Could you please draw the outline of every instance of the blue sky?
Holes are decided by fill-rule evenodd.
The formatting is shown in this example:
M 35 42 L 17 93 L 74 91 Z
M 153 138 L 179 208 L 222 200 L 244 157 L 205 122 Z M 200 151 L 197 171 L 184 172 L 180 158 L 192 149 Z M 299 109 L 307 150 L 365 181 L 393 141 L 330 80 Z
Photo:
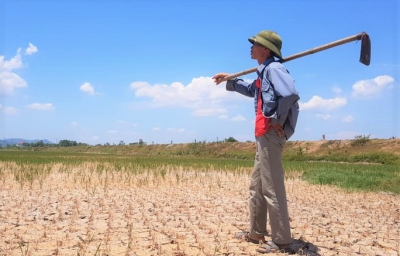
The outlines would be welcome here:
M 400 72 L 399 38 L 400 6 L 398 0 L 254 1 L 228 0 L 214 1 L 171 1 L 86 0 L 78 1 L 0 0 L 0 138 L 47 139 L 54 142 L 64 139 L 91 144 L 138 142 L 140 138 L 147 143 L 182 143 L 198 141 L 210 142 L 232 137 L 240 141 L 254 141 L 254 113 L 252 99 L 225 90 L 225 84 L 216 86 L 210 77 L 219 72 L 235 73 L 258 65 L 250 56 L 250 44 L 246 39 L 265 29 L 277 31 L 283 41 L 282 53 L 284 57 L 365 31 L 371 36 L 372 54 L 370 67 L 359 63 L 360 42 L 353 42 L 285 63 L 286 67 L 295 79 L 300 96 L 301 110 L 296 131 L 291 140 L 320 140 L 324 134 L 326 139 L 351 139 L 359 135 L 385 139 L 400 136 L 400 92 L 399 88 Z M 250 80 L 255 78 L 255 73 L 241 77 Z

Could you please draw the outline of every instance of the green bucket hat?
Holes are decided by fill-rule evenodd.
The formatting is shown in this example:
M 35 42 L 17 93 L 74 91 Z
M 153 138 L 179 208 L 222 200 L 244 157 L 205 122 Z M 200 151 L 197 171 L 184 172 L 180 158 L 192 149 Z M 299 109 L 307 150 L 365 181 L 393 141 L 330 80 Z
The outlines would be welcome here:
M 263 30 L 255 36 L 253 36 L 248 39 L 250 43 L 254 44 L 256 42 L 266 47 L 271 50 L 274 54 L 274 55 L 280 59 L 282 59 L 281 49 L 282 45 L 282 41 L 280 37 L 276 32 L 268 30 Z

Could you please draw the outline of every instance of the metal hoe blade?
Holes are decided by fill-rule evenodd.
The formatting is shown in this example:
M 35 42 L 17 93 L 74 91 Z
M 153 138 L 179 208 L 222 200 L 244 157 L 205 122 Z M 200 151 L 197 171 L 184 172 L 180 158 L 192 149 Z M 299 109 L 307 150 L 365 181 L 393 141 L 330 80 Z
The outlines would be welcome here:
M 370 64 L 371 52 L 371 43 L 369 35 L 366 33 L 364 32 L 360 34 L 361 40 L 361 49 L 360 58 L 360 62 L 367 66 Z

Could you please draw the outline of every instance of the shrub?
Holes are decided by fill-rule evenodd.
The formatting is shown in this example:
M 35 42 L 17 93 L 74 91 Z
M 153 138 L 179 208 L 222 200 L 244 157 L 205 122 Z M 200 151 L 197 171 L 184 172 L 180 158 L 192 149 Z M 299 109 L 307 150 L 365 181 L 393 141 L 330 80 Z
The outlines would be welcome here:
M 224 140 L 227 142 L 239 142 L 235 139 L 236 138 L 230 137 Z
M 351 146 L 360 146 L 364 145 L 371 140 L 369 139 L 370 135 L 367 136 L 363 135 L 362 135 L 358 135 L 354 137 L 356 138 L 351 142 Z

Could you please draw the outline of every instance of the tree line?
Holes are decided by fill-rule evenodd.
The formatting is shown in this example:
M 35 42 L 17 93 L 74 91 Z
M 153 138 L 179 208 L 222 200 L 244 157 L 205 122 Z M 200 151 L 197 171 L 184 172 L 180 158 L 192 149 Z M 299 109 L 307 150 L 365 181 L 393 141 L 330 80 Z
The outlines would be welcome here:
M 64 139 L 65 140 L 61 140 L 57 143 L 44 143 L 42 139 L 36 142 L 29 143 L 25 142 L 16 144 L 9 144 L 5 147 L 7 148 L 24 147 L 36 148 L 41 147 L 65 147 L 86 146 L 90 146 L 89 144 L 85 143 L 77 142 L 72 140 L 68 140 Z M 111 143 L 98 144 L 95 146 L 116 146 L 127 145 L 124 141 L 121 141 L 117 144 L 109 144 Z M 239 141 L 232 137 L 228 137 L 220 142 L 237 142 Z M 133 143 L 129 143 L 128 145 L 146 145 L 146 141 L 145 143 L 141 138 L 139 142 Z M 202 142 L 197 142 L 195 139 L 195 143 L 200 143 Z M 171 143 L 172 145 L 172 140 Z M 1 149 L 1 144 L 0 147 Z
M 9 144 L 5 147 L 7 148 L 22 147 L 29 147 L 33 148 L 40 147 L 63 147 L 82 146 L 88 146 L 88 144 L 84 143 L 82 143 L 70 140 L 61 140 L 57 143 L 53 143 L 49 144 L 50 143 L 44 143 L 43 140 L 38 140 L 40 141 L 29 143 L 25 142 L 16 144 Z

